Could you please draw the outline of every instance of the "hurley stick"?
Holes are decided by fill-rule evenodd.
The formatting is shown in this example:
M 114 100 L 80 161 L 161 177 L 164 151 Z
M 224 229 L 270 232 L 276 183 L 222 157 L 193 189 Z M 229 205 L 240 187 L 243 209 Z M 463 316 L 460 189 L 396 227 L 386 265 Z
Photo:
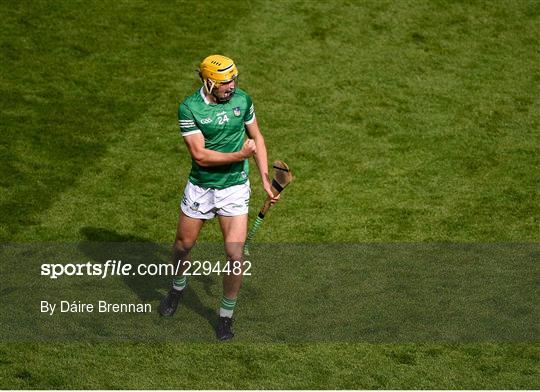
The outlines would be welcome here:
M 286 186 L 292 181 L 292 174 L 287 164 L 279 160 L 273 162 L 274 176 L 271 189 L 274 196 L 276 196 L 281 193 Z M 255 234 L 262 223 L 267 212 L 271 206 L 271 198 L 268 196 L 249 232 L 244 247 L 244 255 L 249 256 L 249 248 L 252 240 Z

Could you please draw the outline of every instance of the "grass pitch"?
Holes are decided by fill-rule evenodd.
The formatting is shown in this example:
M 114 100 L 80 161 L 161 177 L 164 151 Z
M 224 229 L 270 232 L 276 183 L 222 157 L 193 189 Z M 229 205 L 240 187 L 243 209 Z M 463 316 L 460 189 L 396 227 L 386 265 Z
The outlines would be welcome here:
M 289 163 L 297 178 L 257 234 L 257 241 L 307 243 L 432 242 L 539 242 L 540 204 L 540 110 L 540 5 L 537 1 L 493 2 L 414 1 L 262 2 L 57 2 L 35 1 L 0 4 L 3 27 L 0 32 L 1 95 L 0 236 L 3 242 L 147 241 L 161 243 L 173 240 L 179 199 L 191 162 L 177 130 L 175 111 L 181 99 L 198 87 L 195 67 L 205 55 L 218 51 L 235 59 L 240 71 L 240 83 L 252 96 L 271 157 Z M 397 343 L 393 344 L 343 343 L 139 343 L 1 343 L 0 348 L 0 388 L 385 388 L 538 389 L 539 339 L 526 343 Z M 221 240 L 215 221 L 204 229 L 200 242 Z M 252 163 L 253 202 L 264 198 Z M 282 314 L 266 319 L 269 328 L 290 316 Z M 293 276 L 310 271 L 291 269 L 291 284 L 302 284 Z M 339 276 L 330 273 L 319 278 L 339 284 Z M 532 277 L 539 272 L 531 265 Z

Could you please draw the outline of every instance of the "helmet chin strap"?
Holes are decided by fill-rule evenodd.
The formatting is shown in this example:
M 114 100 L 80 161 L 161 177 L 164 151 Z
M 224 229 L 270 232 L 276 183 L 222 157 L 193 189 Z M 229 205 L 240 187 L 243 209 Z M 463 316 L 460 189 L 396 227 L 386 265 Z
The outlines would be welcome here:
M 208 78 L 206 82 L 204 82 L 205 91 L 209 94 L 215 95 L 213 93 L 215 85 L 216 86 L 215 82 L 209 79 Z M 208 83 L 210 83 L 210 87 L 209 88 Z

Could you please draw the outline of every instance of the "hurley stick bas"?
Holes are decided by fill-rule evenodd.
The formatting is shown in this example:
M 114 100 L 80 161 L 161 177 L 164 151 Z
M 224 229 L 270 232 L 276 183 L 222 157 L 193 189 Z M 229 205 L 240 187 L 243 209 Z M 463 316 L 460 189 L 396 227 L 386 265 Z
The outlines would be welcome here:
M 293 177 L 288 165 L 282 161 L 277 160 L 273 162 L 274 176 L 271 189 L 274 196 L 276 196 L 282 192 L 288 184 L 292 181 Z M 268 196 L 249 232 L 244 247 L 244 255 L 249 256 L 249 249 L 251 242 L 271 205 L 271 198 Z

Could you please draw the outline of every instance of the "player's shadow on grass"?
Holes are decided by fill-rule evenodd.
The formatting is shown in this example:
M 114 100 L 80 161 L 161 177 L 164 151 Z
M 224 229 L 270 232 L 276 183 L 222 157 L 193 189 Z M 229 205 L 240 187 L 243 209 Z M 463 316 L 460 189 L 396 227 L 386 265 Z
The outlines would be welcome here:
M 105 228 L 83 227 L 80 231 L 86 240 L 78 244 L 79 249 L 96 263 L 104 264 L 109 260 L 115 260 L 118 267 L 129 262 L 133 267 L 129 275 L 120 276 L 124 282 L 137 296 L 143 302 L 161 301 L 164 296 L 162 292 L 170 288 L 172 277 L 159 275 L 153 276 L 138 274 L 139 266 L 144 265 L 143 269 L 147 270 L 149 266 L 169 263 L 171 258 L 172 250 L 170 245 L 158 244 L 137 236 L 121 234 Z M 180 306 L 186 306 L 208 321 L 211 326 L 215 327 L 217 323 L 217 316 L 215 310 L 203 304 L 194 290 L 189 286 Z M 211 293 L 211 287 L 214 283 L 209 276 L 200 276 L 196 279 L 202 283 L 203 288 L 207 294 Z

